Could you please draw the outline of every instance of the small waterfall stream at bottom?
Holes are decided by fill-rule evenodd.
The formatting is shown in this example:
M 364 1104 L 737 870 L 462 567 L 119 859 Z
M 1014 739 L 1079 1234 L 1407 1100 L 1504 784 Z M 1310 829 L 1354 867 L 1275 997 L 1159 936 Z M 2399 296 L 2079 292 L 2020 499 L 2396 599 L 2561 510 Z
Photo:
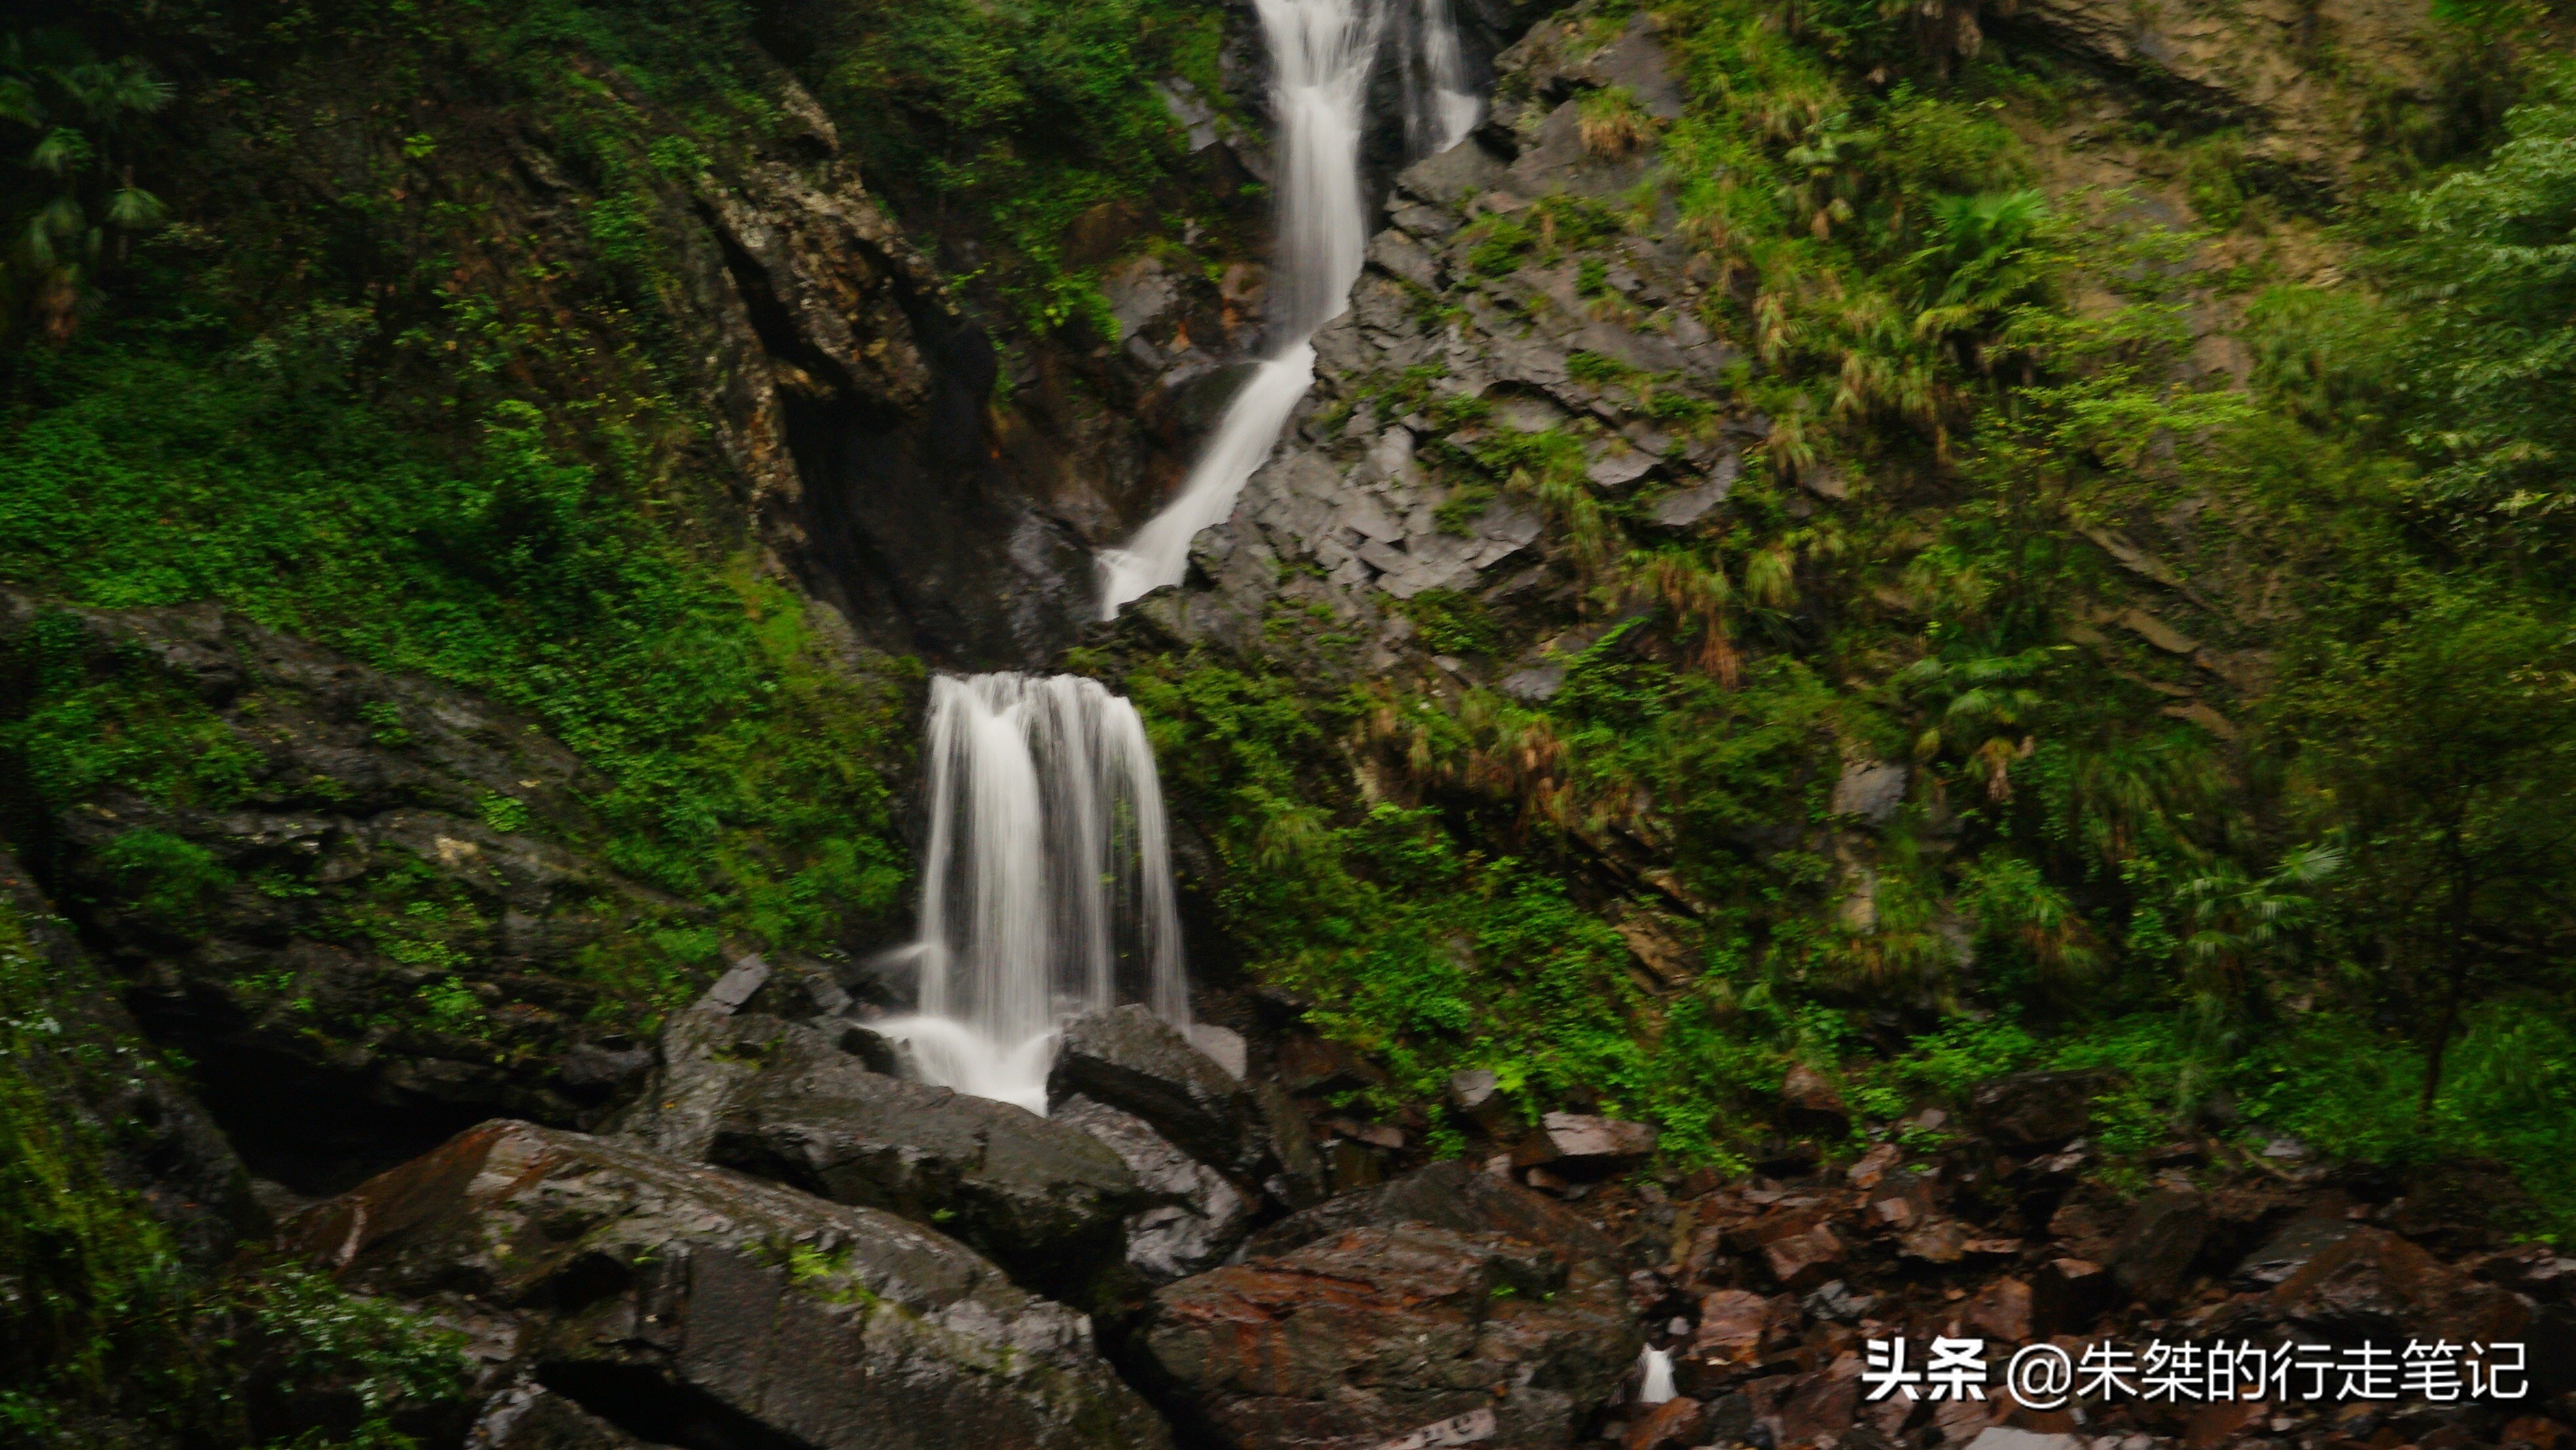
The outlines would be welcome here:
M 907 1047 L 924 1080 L 1045 1113 L 1045 1084 L 1061 1022 L 1136 999 L 1179 1028 L 1189 1028 L 1181 937 L 1167 850 L 1164 808 L 1151 748 L 1134 705 L 1087 678 L 1004 673 L 934 678 L 924 749 L 931 822 L 923 863 L 919 938 L 912 948 L 921 983 L 918 1014 L 872 1024 Z

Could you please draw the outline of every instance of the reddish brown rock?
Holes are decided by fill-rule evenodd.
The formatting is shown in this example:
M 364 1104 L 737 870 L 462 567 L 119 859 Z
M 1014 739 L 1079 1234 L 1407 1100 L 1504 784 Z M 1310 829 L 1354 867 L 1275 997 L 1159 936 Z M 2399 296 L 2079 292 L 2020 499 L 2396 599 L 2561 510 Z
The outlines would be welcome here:
M 1461 1160 L 1446 1160 L 1362 1192 L 1345 1195 L 1301 1211 L 1259 1231 L 1243 1249 L 1247 1257 L 1275 1257 L 1356 1227 L 1389 1227 L 1413 1223 L 1468 1233 L 1499 1233 L 1544 1247 L 1564 1261 L 1590 1260 L 1606 1275 L 1620 1256 L 1617 1246 L 1600 1229 L 1566 1207 Z
M 1527 1167 L 1543 1165 L 1560 1174 L 1596 1174 L 1615 1171 L 1652 1155 L 1657 1135 L 1652 1125 L 1592 1115 L 1552 1112 L 1543 1116 L 1540 1131 L 1522 1140 L 1514 1152 L 1515 1163 Z
M 2097 1070 L 2027 1072 L 1992 1081 L 1977 1087 L 1971 1102 L 1970 1119 L 1994 1144 L 2016 1152 L 2056 1147 L 2086 1132 L 2091 1125 L 2092 1100 L 2118 1082 L 2117 1074 Z
M 1784 1443 L 1808 1443 L 1828 1434 L 1839 1436 L 1853 1427 L 1860 1405 L 1859 1365 L 1855 1358 L 1851 1363 L 1802 1377 L 1804 1384 L 1782 1405 L 1781 1420 Z
M 1639 1352 L 1639 1335 L 1620 1282 L 1592 1260 L 1568 1263 L 1537 1244 L 1495 1233 L 1469 1233 L 1415 1226 L 1353 1228 L 1274 1258 L 1255 1259 L 1170 1285 L 1157 1292 L 1144 1347 L 1202 1435 L 1234 1450 L 1367 1450 L 1430 1423 L 1486 1408 L 1497 1417 L 1492 1445 L 1527 1450 L 1568 1445 L 1580 1423 L 1611 1391 Z
M 2167 1190 L 2150 1194 L 2139 1202 L 2110 1248 L 2107 1264 L 2120 1285 L 2141 1300 L 2158 1304 L 2171 1302 L 2184 1286 L 2210 1231 L 2210 1213 L 2206 1201 L 2198 1193 Z
M 1687 1396 L 1681 1396 L 1649 1408 L 1632 1423 L 1623 1439 L 1622 1450 L 1684 1450 L 1698 1443 L 1705 1416 L 1702 1402 Z
M 1846 1181 L 1855 1188 L 1866 1190 L 1876 1187 L 1886 1175 L 1902 1161 L 1902 1151 L 1893 1143 L 1882 1143 L 1872 1149 L 1848 1167 L 1845 1173 Z
M 1781 1090 L 1781 1124 L 1793 1133 L 1839 1136 L 1847 1132 L 1850 1126 L 1849 1110 L 1838 1092 L 1819 1074 L 1802 1063 L 1789 1068 Z
M 1975 1441 L 1993 1425 L 2009 1402 L 2008 1398 L 2000 1403 L 1995 1400 L 1945 1400 L 1932 1405 L 1931 1416 L 1938 1439 L 1945 1445 L 1960 1445 Z M 1989 1450 L 2003 1450 L 2003 1446 L 1992 1446 Z
M 1938 1204 L 1935 1182 L 1927 1176 L 1893 1168 L 1869 1192 L 1869 1215 L 1875 1223 L 1902 1231 L 1921 1222 L 1936 1212 Z
M 2031 1276 L 2031 1326 L 2034 1336 L 2043 1337 L 2079 1332 L 2089 1327 L 2115 1297 L 2115 1284 L 2106 1268 L 2089 1260 L 2065 1257 L 2042 1264 Z
M 1748 1368 L 1759 1362 L 1763 1340 L 1785 1311 L 1783 1302 L 1740 1290 L 1720 1290 L 1702 1298 L 1697 1332 L 1686 1354 L 1693 1360 L 1722 1367 Z
M 1965 1256 L 1969 1236 L 1964 1226 L 1952 1219 L 1942 1218 L 1923 1223 L 1904 1234 L 1900 1242 L 1902 1255 L 1929 1263 L 1942 1265 L 1958 1263 Z
M 2186 1450 L 2213 1450 L 2227 1443 L 2241 1431 L 2264 1416 L 2267 1406 L 2254 1401 L 2227 1401 L 2205 1404 L 2192 1411 L 2186 1418 L 2184 1440 Z
M 2033 1296 L 2030 1286 L 2020 1278 L 2005 1277 L 1988 1285 L 1968 1301 L 1961 1315 L 1964 1324 L 1990 1340 L 2017 1346 L 2031 1340 L 2033 1325 Z
M 1820 1223 L 1805 1232 L 1778 1239 L 1763 1246 L 1764 1265 L 1782 1286 L 1793 1291 L 1811 1289 L 1833 1277 L 1835 1267 L 1844 1258 L 1844 1246 L 1828 1227 Z
M 2365 1227 L 2321 1252 L 2269 1293 L 2269 1307 L 2282 1317 L 2328 1335 L 2390 1339 L 2438 1337 L 2461 1343 L 2519 1340 L 2531 1317 L 2527 1306 L 2508 1291 L 2476 1281 L 2441 1263 L 2420 1247 L 2386 1230 Z

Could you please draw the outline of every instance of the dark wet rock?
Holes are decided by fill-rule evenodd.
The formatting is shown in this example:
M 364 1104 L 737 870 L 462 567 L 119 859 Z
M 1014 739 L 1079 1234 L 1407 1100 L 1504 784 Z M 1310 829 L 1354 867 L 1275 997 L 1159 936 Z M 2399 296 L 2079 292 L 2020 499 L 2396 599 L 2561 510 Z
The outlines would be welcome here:
M 1643 1408 L 1622 1438 L 1622 1450 L 1681 1450 L 1698 1444 L 1706 1421 L 1706 1407 L 1689 1396 L 1677 1396 L 1660 1404 Z
M 260 1197 L 223 1131 L 152 1048 L 75 936 L 12 852 L 0 846 L 0 924 L 14 916 L 28 961 L 9 967 L 10 989 L 0 1009 L 42 1029 L 17 1035 L 22 1051 L 0 1066 L 16 1087 L 33 1096 L 47 1120 L 65 1130 L 77 1123 L 103 1151 L 99 1167 L 111 1184 L 137 1194 L 146 1210 L 168 1227 L 183 1255 L 201 1266 L 221 1261 L 240 1237 L 266 1232 L 267 1220 Z M 0 934 L 0 949 L 15 955 L 20 946 Z
M 1163 1200 L 1130 1214 L 1125 1224 L 1125 1259 L 1152 1282 L 1162 1282 L 1205 1271 L 1220 1264 L 1248 1233 L 1260 1204 L 1220 1173 L 1190 1157 L 1141 1118 L 1077 1094 L 1054 1106 L 1049 1121 L 1085 1132 L 1110 1148 L 1126 1165 L 1143 1191 Z
M 1292 1093 L 1315 1095 L 1381 1085 L 1388 1080 L 1383 1070 L 1346 1045 L 1301 1032 L 1287 1036 L 1278 1044 L 1277 1063 L 1281 1083 Z
M 1263 1229 L 1245 1248 L 1248 1256 L 1279 1256 L 1317 1240 L 1355 1228 L 1420 1224 L 1466 1233 L 1500 1233 L 1546 1248 L 1568 1262 L 1590 1261 L 1607 1275 L 1619 1257 L 1615 1244 L 1597 1228 L 1567 1208 L 1509 1181 L 1457 1159 L 1436 1163 L 1388 1183 L 1305 1209 Z
M 2031 1275 L 2031 1315 L 2034 1334 L 2042 1336 L 2076 1333 L 2090 1326 L 2117 1296 L 2117 1286 L 2108 1269 L 2089 1260 L 2059 1256 L 2040 1265 Z
M 1595 1175 L 1611 1173 L 1642 1160 L 1652 1154 L 1658 1131 L 1651 1125 L 1587 1114 L 1553 1112 L 1543 1115 L 1539 1132 L 1525 1139 L 1514 1155 L 1514 1162 L 1522 1167 L 1543 1166 L 1558 1174 Z
M 2187 1283 L 2190 1271 L 2210 1233 L 2211 1213 L 2207 1200 L 2198 1193 L 2168 1190 L 2154 1192 L 2139 1202 L 2110 1248 L 2107 1267 L 2128 1292 L 2152 1304 L 2171 1301 Z
M 1433 1422 L 1478 1411 L 1494 1414 L 1492 1444 L 1503 1448 L 1570 1445 L 1582 1420 L 1609 1394 L 1638 1350 L 1637 1334 L 1619 1282 L 1588 1263 L 1570 1266 L 1546 1248 L 1504 1235 L 1415 1226 L 1346 1229 L 1278 1256 L 1256 1258 L 1158 1290 L 1144 1345 L 1182 1415 L 1212 1442 L 1245 1450 L 1367 1450 Z
M 1853 816 L 1874 825 L 1882 825 L 1892 819 L 1905 800 L 1910 774 L 1908 767 L 1897 763 L 1866 761 L 1847 762 L 1834 788 L 1830 808 L 1834 814 Z
M 2340 1340 L 2439 1336 L 2460 1343 L 2517 1340 L 2530 1321 L 2530 1308 L 2511 1292 L 2473 1280 L 2407 1240 L 2383 1229 L 2359 1227 L 2349 1236 L 2319 1252 L 2270 1291 L 2263 1304 L 2268 1314 Z
M 1500 681 L 1498 687 L 1503 693 L 1526 704 L 1539 704 L 1551 699 L 1562 689 L 1566 678 L 1566 666 L 1556 662 L 1547 662 L 1510 674 Z
M 1017 1107 L 871 1071 L 822 1029 L 769 1017 L 689 1011 L 675 1015 L 662 1041 L 662 1062 L 637 1104 L 616 1123 L 622 1136 L 670 1156 L 737 1169 L 845 1204 L 885 1210 L 953 1235 L 997 1259 L 1027 1283 L 1074 1295 L 1090 1269 L 1120 1257 L 1121 1221 L 1146 1204 L 1148 1194 L 1112 1147 L 1077 1127 L 1044 1119 Z
M 288 1239 L 354 1291 L 464 1310 L 492 1325 L 494 1415 L 534 1385 L 571 1403 L 517 1445 L 614 1446 L 595 1421 L 649 1444 L 800 1445 L 822 1450 L 944 1450 L 955 1445 L 1164 1448 L 1170 1433 L 1096 1354 L 1086 1317 L 1022 1291 L 964 1245 L 887 1213 L 839 1204 L 614 1141 L 501 1120 L 471 1129 L 433 1152 L 306 1213 Z
M 1270 1149 L 1259 1110 L 1245 1086 L 1142 1004 L 1131 1004 L 1074 1021 L 1065 1029 L 1047 1085 L 1050 1105 L 1079 1094 L 1136 1116 L 1201 1161 L 1230 1174 L 1256 1176 Z
M 29 864 L 67 904 L 147 1034 L 199 1060 L 205 1102 L 256 1173 L 307 1193 L 332 1191 L 496 1112 L 582 1124 L 628 1087 L 645 1060 L 613 1024 L 627 1004 L 604 994 L 583 955 L 692 914 L 691 908 L 610 871 L 572 844 L 596 839 L 600 827 L 584 802 L 606 784 L 530 719 L 462 690 L 371 669 L 212 604 L 133 610 L 62 608 L 0 589 L 0 656 L 13 652 L 43 618 L 57 665 L 107 690 L 190 697 L 206 710 L 198 749 L 234 763 L 225 808 L 194 807 L 105 782 L 77 798 L 41 791 L 16 804 L 43 819 L 11 823 L 47 849 Z M 123 855 L 138 840 L 191 860 L 192 889 L 173 895 Z
M 1817 1287 L 1834 1278 L 1846 1258 L 1847 1247 L 1829 1226 L 1822 1223 L 1771 1240 L 1762 1246 L 1762 1264 L 1776 1282 L 1791 1292 L 1802 1292 Z
M 581 1407 L 579 1403 L 536 1382 L 523 1380 L 490 1397 L 468 1435 L 474 1450 L 653 1450 L 652 1446 Z M 680 1426 L 656 1427 L 656 1433 L 671 1434 Z
M 871 197 L 848 159 L 832 155 L 800 162 L 774 161 L 700 179 L 698 199 L 715 237 L 699 250 L 699 288 L 732 379 L 716 421 L 730 461 L 751 479 L 762 540 L 871 643 L 965 665 L 1034 663 L 1069 642 L 1089 608 L 1095 576 L 1083 539 L 1044 507 L 1054 481 L 1028 466 L 1015 433 L 998 434 L 988 405 L 1001 375 L 992 339 L 952 305 L 939 276 Z
M 1265 1078 L 1252 1083 L 1251 1094 L 1265 1126 L 1279 1168 L 1263 1180 L 1262 1187 L 1272 1198 L 1291 1209 L 1304 1208 L 1326 1197 L 1326 1169 L 1317 1151 L 1304 1113 L 1279 1082 Z
M 1793 1132 L 1838 1135 L 1848 1131 L 1850 1120 L 1849 1110 L 1838 1091 L 1820 1075 L 1804 1064 L 1795 1064 L 1788 1070 L 1781 1090 L 1782 1124 Z
M 1706 1294 L 1700 1301 L 1694 1337 L 1677 1363 L 1677 1372 L 1704 1399 L 1714 1386 L 1721 1386 L 1750 1374 L 1763 1360 L 1765 1343 L 1796 1323 L 1800 1306 L 1785 1296 L 1767 1297 L 1740 1289 L 1723 1289 Z
M 2273 1286 L 2292 1276 L 2322 1252 L 2352 1236 L 2358 1227 L 2348 1219 L 2302 1216 L 2283 1226 L 2236 1266 L 2233 1276 L 2238 1283 L 2250 1286 Z
M 2034 1295 L 2027 1281 L 2008 1276 L 1994 1281 L 1969 1299 L 1962 1312 L 1963 1322 L 1989 1339 L 2010 1345 L 2017 1345 L 2033 1338 Z
M 2087 1069 L 2021 1073 L 1979 1085 L 1972 1096 L 1970 1117 L 1977 1129 L 2003 1148 L 2022 1151 L 2059 1146 L 2086 1132 L 2091 1123 L 2092 1100 L 2115 1085 L 2118 1075 L 2104 1070 Z
M 1731 469 L 1727 476 L 1711 478 L 1689 487 L 1678 489 L 1655 500 L 1646 507 L 1646 518 L 1660 528 L 1678 531 L 1695 529 L 1715 515 L 1731 494 L 1734 481 Z

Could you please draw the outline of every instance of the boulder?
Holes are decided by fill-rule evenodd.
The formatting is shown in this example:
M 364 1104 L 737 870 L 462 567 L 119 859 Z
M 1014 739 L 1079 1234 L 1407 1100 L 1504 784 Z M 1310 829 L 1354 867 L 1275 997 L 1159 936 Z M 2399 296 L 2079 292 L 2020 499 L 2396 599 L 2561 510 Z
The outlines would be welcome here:
M 1254 1177 L 1271 1150 L 1258 1107 L 1240 1082 L 1147 1007 L 1131 1004 L 1075 1020 L 1066 1027 L 1047 1085 L 1050 1107 L 1079 1094 L 1142 1119 L 1161 1135 L 1201 1161 L 1231 1174 Z
M 1246 1256 L 1277 1256 L 1353 1228 L 1418 1224 L 1466 1233 L 1502 1233 L 1547 1249 L 1569 1265 L 1589 1263 L 1600 1274 L 1614 1277 L 1619 1251 L 1606 1234 L 1564 1206 L 1458 1159 L 1433 1164 L 1396 1180 L 1305 1209 L 1263 1229 L 1245 1247 Z
M 1763 1246 L 1763 1264 L 1783 1287 L 1795 1292 L 1815 1288 L 1833 1277 L 1847 1250 L 1830 1228 L 1820 1222 L 1805 1231 L 1776 1239 Z
M 1652 524 L 1668 530 L 1682 531 L 1695 529 L 1725 504 L 1732 491 L 1734 476 L 1731 470 L 1724 475 L 1667 493 L 1648 506 L 1645 516 Z
M 1706 1417 L 1705 1408 L 1698 1400 L 1685 1396 L 1679 1396 L 1645 1409 L 1629 1427 L 1622 1441 L 1622 1450 L 1684 1450 L 1699 1443 Z
M 1325 1094 L 1381 1085 L 1387 1080 L 1384 1072 L 1345 1045 L 1304 1033 L 1293 1033 L 1283 1038 L 1278 1047 L 1278 1068 L 1282 1084 L 1293 1094 Z
M 2033 1293 L 2027 1281 L 2012 1277 L 1994 1280 L 1967 1302 L 1961 1316 L 1965 1324 L 1989 1339 L 2007 1345 L 2018 1345 L 2033 1338 Z
M 2447 1339 L 2459 1343 L 2522 1340 L 2531 1318 L 2530 1306 L 2509 1291 L 2473 1279 L 2438 1260 L 2422 1248 L 2386 1230 L 2365 1226 L 2320 1252 L 2270 1291 L 2265 1307 L 2274 1316 L 2335 1340 Z
M 500 1119 L 466 1131 L 436 1150 L 306 1212 L 286 1239 L 356 1293 L 438 1303 L 484 1322 L 503 1393 L 486 1410 L 487 1424 L 520 1406 L 498 1442 L 515 1446 L 796 1445 L 819 1450 L 940 1450 L 960 1444 L 1039 1447 L 1169 1447 L 1169 1430 L 1097 1355 L 1087 1317 L 1022 1291 L 966 1246 L 886 1212 L 846 1206 L 625 1143 Z
M 2032 1332 L 2040 1337 L 2077 1333 L 2089 1327 L 2114 1298 L 2115 1282 L 2106 1268 L 2088 1260 L 2063 1256 L 2040 1265 L 2030 1278 Z
M 2232 1277 L 2240 1284 L 2250 1287 L 2267 1287 L 2285 1281 L 2326 1250 L 2352 1236 L 2358 1226 L 2346 1218 L 2298 1217 L 2282 1227 L 2237 1265 Z
M 1833 790 L 1830 805 L 1832 814 L 1855 817 L 1874 825 L 1882 825 L 1892 819 L 1905 800 L 1911 771 L 1902 764 L 1867 761 L 1846 762 Z
M 1278 1163 L 1277 1171 L 1264 1178 L 1262 1186 L 1271 1197 L 1292 1209 L 1306 1207 L 1326 1197 L 1325 1167 L 1315 1147 L 1305 1115 L 1281 1084 L 1266 1078 L 1252 1084 L 1252 1098 L 1261 1115 Z
M 1521 1450 L 1571 1445 L 1580 1424 L 1612 1391 L 1638 1352 L 1639 1339 L 1618 1281 L 1520 1238 L 1415 1225 L 1349 1228 L 1276 1257 L 1259 1257 L 1158 1290 L 1144 1340 L 1147 1355 L 1199 1435 L 1235 1450 L 1368 1450 L 1444 1419 L 1486 1409 L 1495 1417 L 1489 1444 Z
M 2137 1298 L 2152 1303 L 2168 1303 L 2180 1293 L 2209 1233 L 2211 1212 L 2205 1198 L 2194 1192 L 2162 1190 L 2142 1198 L 2112 1244 L 2107 1265 L 2121 1286 Z
M 726 1016 L 694 1011 L 674 1014 L 662 1042 L 662 1062 L 642 1099 L 618 1122 L 621 1131 L 642 1145 L 679 1158 L 708 1162 L 781 1182 L 839 1203 L 885 1210 L 956 1236 L 1000 1261 L 1029 1283 L 1071 1293 L 1087 1269 L 1120 1256 L 1121 1221 L 1145 1206 L 1149 1195 L 1116 1150 L 1081 1128 L 1041 1118 L 1015 1106 L 873 1072 L 823 1029 L 756 1014 Z
M 1544 1165 L 1557 1174 L 1572 1176 L 1602 1176 L 1632 1165 L 1653 1154 L 1658 1131 L 1648 1124 L 1584 1114 L 1553 1112 L 1543 1115 L 1540 1132 L 1525 1141 L 1514 1154 L 1515 1163 L 1524 1167 Z
M 1978 1129 L 1999 1146 L 2015 1152 L 2057 1147 L 2086 1132 L 2091 1124 L 2092 1100 L 2115 1084 L 2118 1075 L 2105 1070 L 2086 1069 L 2022 1073 L 1987 1082 L 1976 1089 L 1971 1100 L 1971 1116 Z
M 121 1003 L 150 1037 L 198 1059 L 204 1109 L 177 1115 L 223 1126 L 259 1175 L 307 1195 L 337 1191 L 480 1118 L 504 1113 L 569 1123 L 596 1116 L 645 1063 L 616 1026 L 641 1005 L 603 989 L 582 954 L 621 951 L 675 903 L 581 853 L 600 830 L 588 807 L 607 784 L 531 719 L 462 689 L 371 669 L 213 603 L 122 611 L 66 607 L 0 587 L 0 657 L 14 657 L 45 629 L 49 682 L 79 678 L 186 700 L 202 711 L 186 750 L 231 763 L 223 810 L 135 789 L 116 773 L 36 794 L 10 787 L 13 837 L 44 842 L 48 884 L 88 948 L 134 974 Z M 122 853 L 155 836 L 184 842 L 194 882 L 183 911 Z M 402 956 L 350 921 L 404 919 Z M 40 701 L 33 676 L 0 688 L 12 713 Z M 402 914 L 423 901 L 440 903 L 435 917 Z
M 1771 1299 L 1742 1290 L 1727 1289 L 1710 1293 L 1702 1299 L 1695 1334 L 1686 1356 L 1696 1367 L 1747 1372 L 1760 1362 L 1763 1342 L 1774 1329 L 1795 1321 L 1796 1311 L 1785 1300 Z
M 1085 1132 L 1115 1152 L 1145 1191 L 1162 1200 L 1129 1216 L 1125 1225 L 1125 1260 L 1157 1284 L 1218 1266 L 1248 1233 L 1259 1204 L 1219 1173 L 1187 1155 L 1140 1118 L 1077 1094 L 1055 1108 L 1050 1121 Z
M 1849 1130 L 1849 1111 L 1838 1091 L 1817 1072 L 1803 1064 L 1795 1064 L 1788 1071 L 1781 1090 L 1781 1124 L 1793 1132 L 1823 1135 L 1839 1135 Z

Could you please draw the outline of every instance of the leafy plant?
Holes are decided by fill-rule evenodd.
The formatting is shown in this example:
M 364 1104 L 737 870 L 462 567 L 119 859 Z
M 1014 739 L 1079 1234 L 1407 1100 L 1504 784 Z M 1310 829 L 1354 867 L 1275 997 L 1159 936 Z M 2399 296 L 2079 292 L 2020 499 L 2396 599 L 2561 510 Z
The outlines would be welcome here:
M 16 233 L 0 284 L 45 337 L 58 343 L 71 336 L 92 299 L 102 266 L 125 259 L 133 238 L 160 226 L 167 212 L 159 198 L 136 183 L 135 163 L 127 144 L 130 128 L 169 105 L 174 90 L 136 56 L 97 61 L 64 31 L 9 35 L 0 45 L 0 127 L 20 141 L 35 138 L 24 165 L 46 181 L 26 214 L 12 217 Z

